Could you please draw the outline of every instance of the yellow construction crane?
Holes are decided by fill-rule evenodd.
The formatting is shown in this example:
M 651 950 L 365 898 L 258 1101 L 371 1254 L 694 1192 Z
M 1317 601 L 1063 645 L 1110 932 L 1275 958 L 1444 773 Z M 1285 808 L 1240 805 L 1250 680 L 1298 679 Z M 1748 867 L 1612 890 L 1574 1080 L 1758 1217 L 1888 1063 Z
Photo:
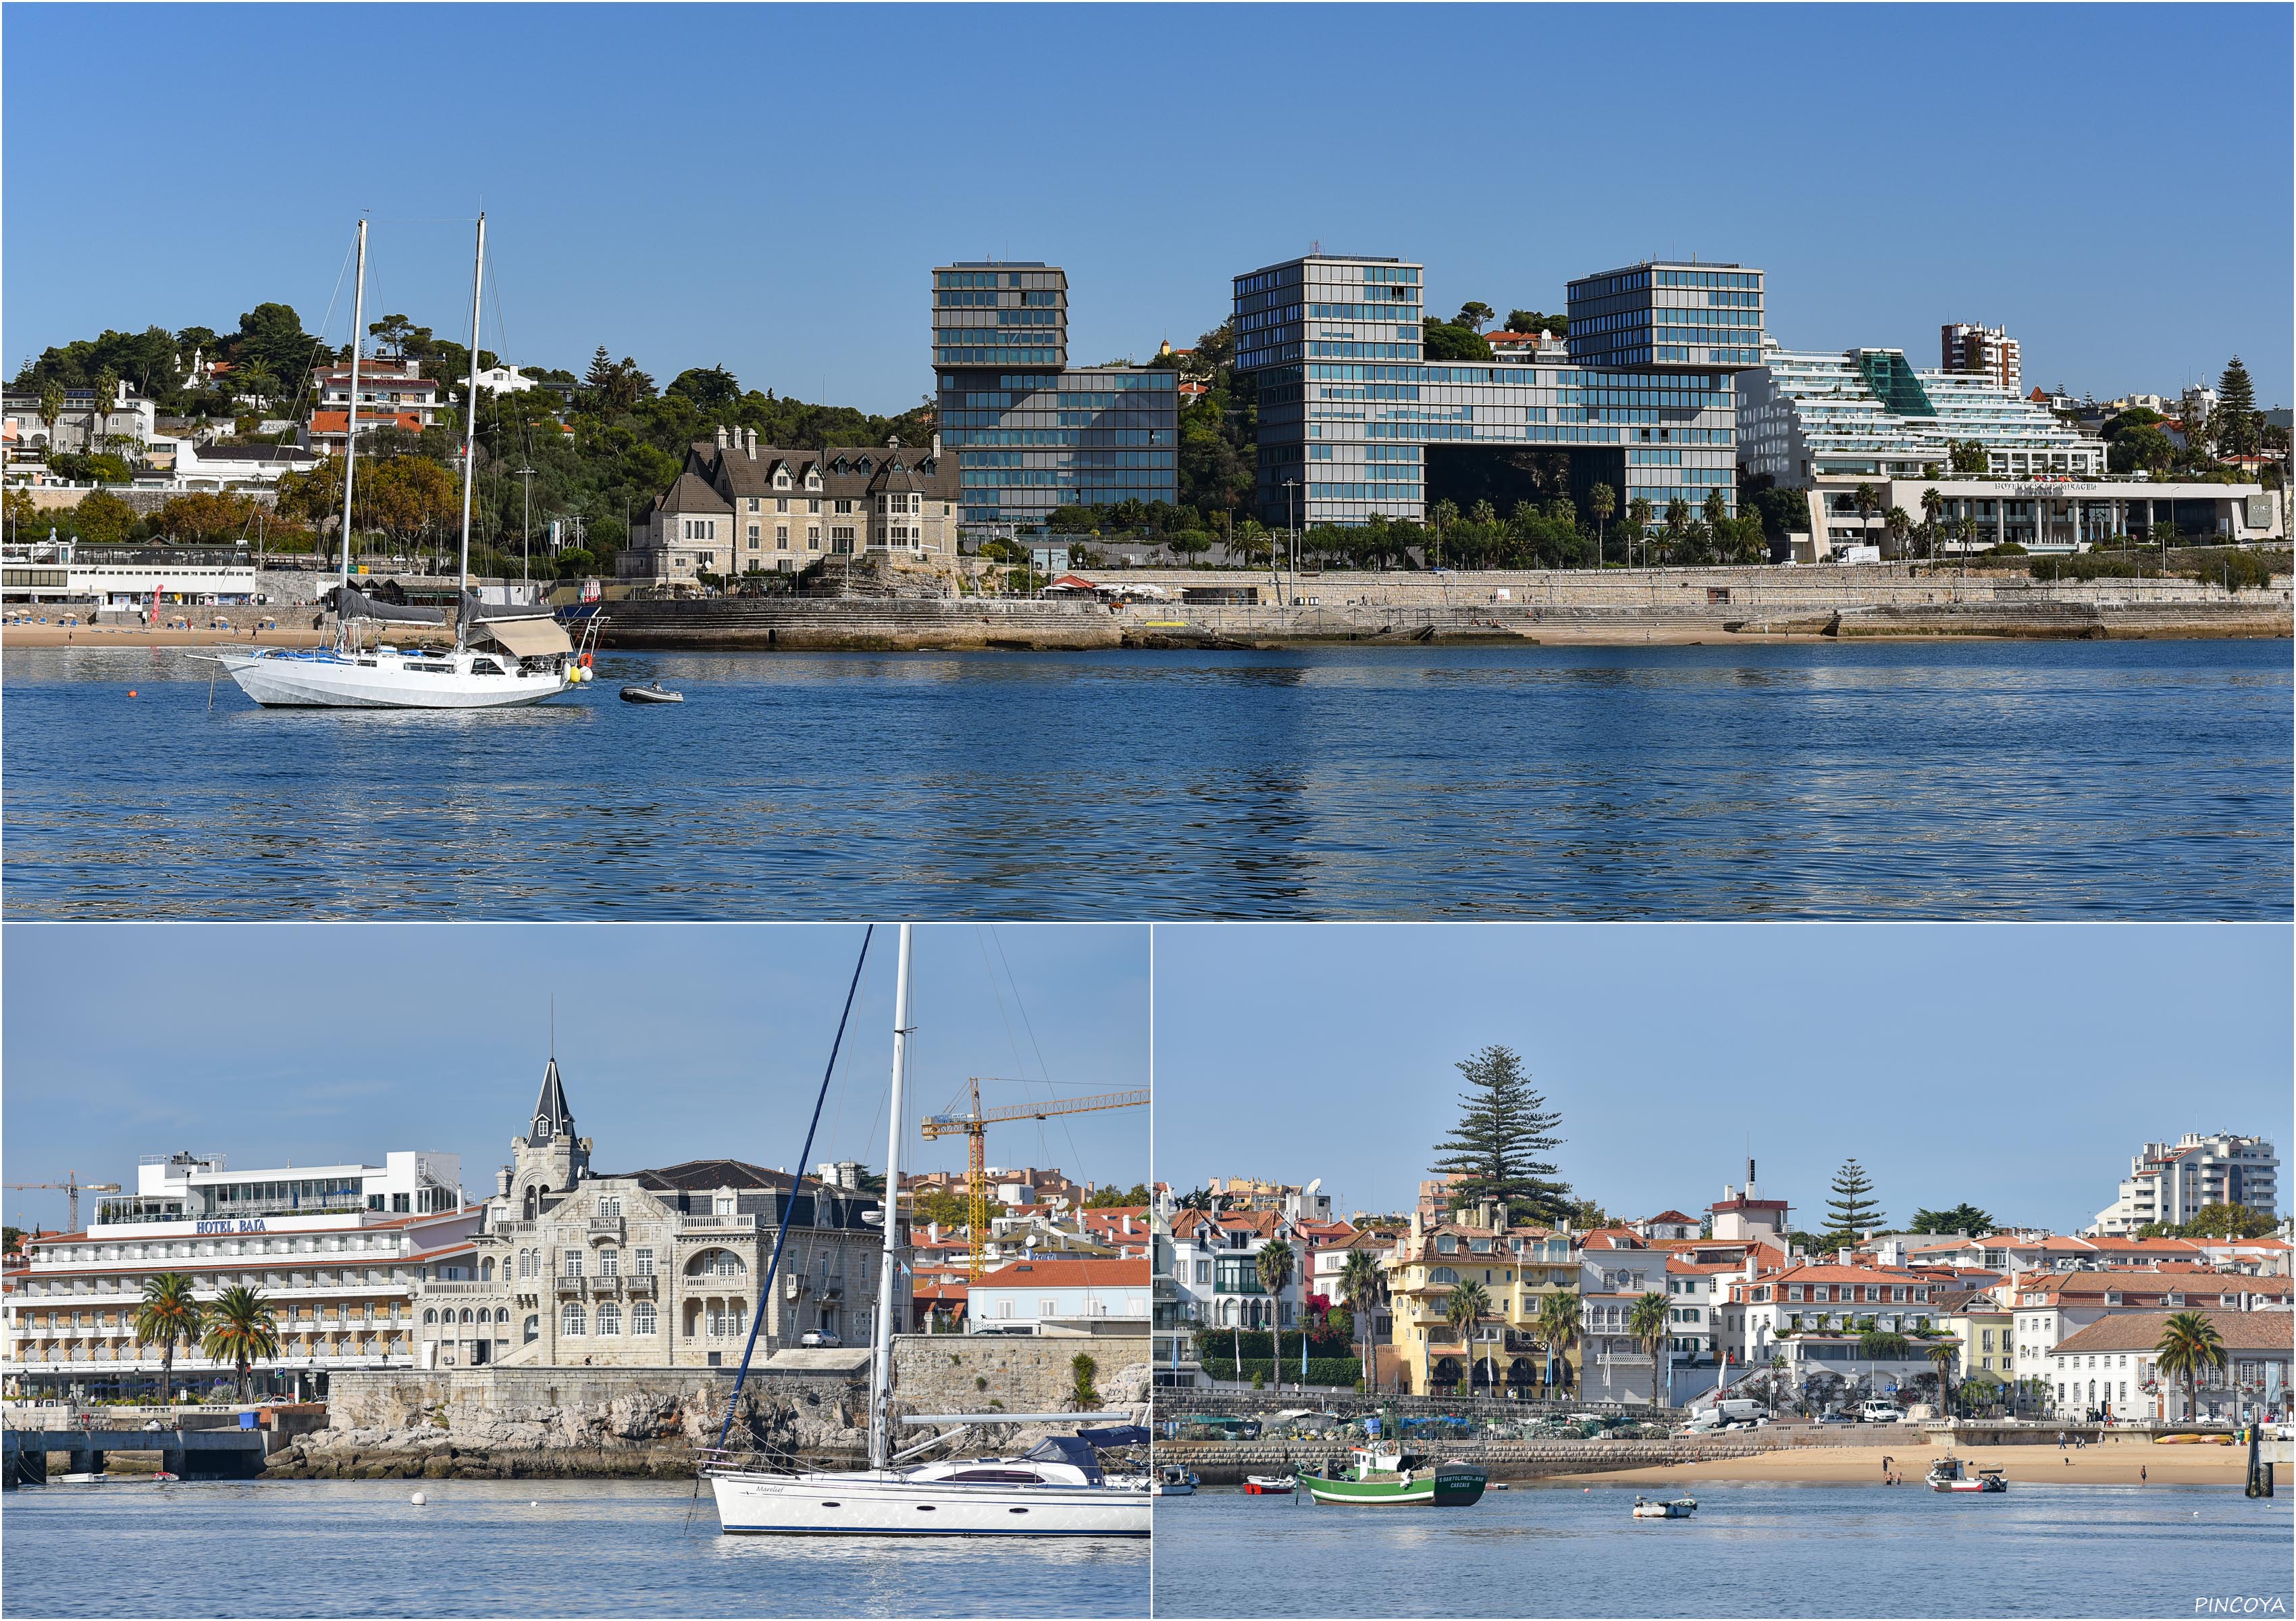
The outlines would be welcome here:
M 79 1197 L 82 1192 L 97 1193 L 116 1193 L 122 1190 L 119 1184 L 81 1184 L 78 1182 L 76 1172 L 68 1170 L 66 1183 L 5 1184 L 7 1188 L 13 1189 L 48 1189 L 67 1191 L 69 1198 L 70 1230 L 76 1233 L 81 1230 L 79 1221 Z
M 983 1248 L 988 1234 L 988 1207 L 985 1144 L 986 1127 L 993 1123 L 1146 1105 L 1152 1094 L 1146 1090 L 1097 1094 L 1069 1100 L 1012 1106 L 984 1111 L 980 1100 L 980 1077 L 969 1078 L 971 1109 L 966 1115 L 940 1114 L 925 1118 L 922 1123 L 922 1137 L 932 1140 L 962 1133 L 968 1139 L 968 1224 L 970 1238 L 967 1268 L 968 1285 L 977 1284 L 984 1275 Z

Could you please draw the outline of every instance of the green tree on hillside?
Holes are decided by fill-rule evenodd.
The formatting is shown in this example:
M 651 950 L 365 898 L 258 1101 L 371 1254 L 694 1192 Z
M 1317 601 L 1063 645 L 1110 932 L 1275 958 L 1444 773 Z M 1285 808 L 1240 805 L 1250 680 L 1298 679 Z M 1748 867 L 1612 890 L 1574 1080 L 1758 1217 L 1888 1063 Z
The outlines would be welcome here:
M 1454 324 L 1477 333 L 1495 317 L 1495 312 L 1490 306 L 1479 300 L 1470 300 L 1463 304 Z
M 1488 1198 L 1498 1201 L 1508 1221 L 1558 1222 L 1570 1210 L 1570 1187 L 1554 1177 L 1556 1167 L 1547 1157 L 1562 1140 L 1554 1133 L 1561 1114 L 1546 1109 L 1545 1098 L 1535 1090 L 1517 1053 L 1495 1043 L 1456 1065 L 1471 1089 L 1460 1096 L 1461 1114 L 1450 1137 L 1436 1145 L 1433 1171 L 1456 1178 L 1450 1193 L 1455 1208 Z
M 2268 1237 L 2276 1231 L 2277 1223 L 2270 1215 L 2243 1205 L 2219 1203 L 2202 1207 L 2177 1230 L 2183 1238 L 2223 1238 L 2243 1239 Z
M 1994 1218 L 1986 1211 L 1964 1202 L 1949 1209 L 1937 1210 L 1917 1209 L 1908 1230 L 1919 1234 L 1949 1235 L 1958 1233 L 1973 1238 L 1987 1236 L 1997 1230 Z
M 1464 325 L 1429 317 L 1423 321 L 1423 355 L 1427 361 L 1440 362 L 1489 360 L 1492 354 L 1488 341 L 1475 331 Z

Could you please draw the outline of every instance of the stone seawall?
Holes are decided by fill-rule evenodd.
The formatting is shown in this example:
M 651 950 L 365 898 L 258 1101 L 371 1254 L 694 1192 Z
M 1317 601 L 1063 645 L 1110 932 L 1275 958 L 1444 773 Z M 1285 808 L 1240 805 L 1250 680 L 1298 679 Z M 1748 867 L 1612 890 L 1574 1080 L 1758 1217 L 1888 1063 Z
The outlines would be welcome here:
M 1117 647 L 1123 638 L 1117 615 L 1097 602 L 763 598 L 735 598 L 681 601 L 623 600 L 608 605 L 602 644 L 609 648 L 759 649 L 796 651 L 1075 650 Z
M 1060 1337 L 946 1335 L 896 1337 L 894 1386 L 900 1406 L 909 1411 L 947 1413 L 989 1411 L 1060 1411 L 1072 1409 L 1075 1378 L 1071 1362 L 1078 1354 L 1089 1354 L 1096 1364 L 1095 1382 L 1103 1411 L 1144 1408 L 1148 1399 L 1150 1345 L 1146 1337 Z
M 734 1386 L 733 1370 L 504 1369 L 340 1373 L 331 1376 L 328 1426 L 273 1456 L 266 1473 L 291 1477 L 690 1477 L 700 1448 L 714 1444 Z M 849 1468 L 865 1461 L 866 1382 L 852 1374 L 753 1369 L 743 1390 L 729 1444 L 791 1461 Z
M 266 1470 L 271 1477 L 325 1478 L 691 1477 L 701 1449 L 715 1444 L 734 1386 L 734 1369 L 499 1368 L 341 1372 L 331 1376 L 326 1426 L 275 1452 Z M 1101 1407 L 1146 1411 L 1149 1347 L 1146 1339 L 902 1336 L 894 1342 L 897 1411 L 1063 1411 L 1072 1407 L 1072 1359 L 1080 1350 L 1095 1357 Z M 843 1369 L 753 1366 L 744 1385 L 728 1444 L 785 1463 L 849 1469 L 866 1463 L 867 1352 L 799 1354 Z M 1042 1428 L 983 1431 L 988 1444 L 1032 1444 Z

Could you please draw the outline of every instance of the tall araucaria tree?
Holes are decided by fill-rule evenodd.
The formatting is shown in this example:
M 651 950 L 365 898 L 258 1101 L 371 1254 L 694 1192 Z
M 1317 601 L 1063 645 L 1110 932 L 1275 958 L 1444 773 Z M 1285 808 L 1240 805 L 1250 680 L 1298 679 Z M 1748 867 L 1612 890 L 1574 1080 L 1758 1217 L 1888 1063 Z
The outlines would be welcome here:
M 1450 1194 L 1454 1206 L 1466 1206 L 1486 1199 L 1497 1201 L 1507 1222 L 1558 1222 L 1572 1208 L 1568 1184 L 1554 1179 L 1555 1164 L 1546 1157 L 1562 1140 L 1554 1133 L 1561 1117 L 1533 1088 L 1518 1054 L 1505 1046 L 1490 1045 L 1456 1065 L 1471 1089 L 1460 1096 L 1462 1112 L 1450 1137 L 1434 1147 L 1439 1158 L 1430 1169 L 1453 1178 Z

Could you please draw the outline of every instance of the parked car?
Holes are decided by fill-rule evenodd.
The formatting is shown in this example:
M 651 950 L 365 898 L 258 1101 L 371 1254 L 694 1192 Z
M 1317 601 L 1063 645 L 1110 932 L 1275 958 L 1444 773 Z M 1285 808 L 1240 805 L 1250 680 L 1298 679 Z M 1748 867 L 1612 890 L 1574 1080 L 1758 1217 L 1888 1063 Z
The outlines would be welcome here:
M 1842 1425 L 1850 1424 L 1856 1421 L 1850 1415 L 1836 1411 L 1833 1411 L 1818 1414 L 1813 1421 L 1819 1424 Z
M 800 1346 L 810 1348 L 834 1348 L 842 1346 L 841 1339 L 837 1334 L 823 1331 L 808 1331 L 800 1335 Z

